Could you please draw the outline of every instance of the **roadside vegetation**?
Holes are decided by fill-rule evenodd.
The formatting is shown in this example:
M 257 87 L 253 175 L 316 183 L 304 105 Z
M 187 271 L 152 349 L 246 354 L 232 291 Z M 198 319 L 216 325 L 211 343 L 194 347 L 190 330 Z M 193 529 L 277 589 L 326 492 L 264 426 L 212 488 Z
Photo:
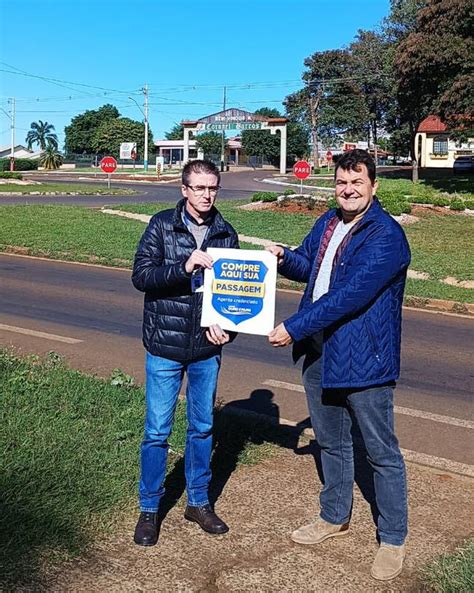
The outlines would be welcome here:
M 443 555 L 436 559 L 425 568 L 422 572 L 421 579 L 424 586 L 423 590 L 432 593 L 465 593 L 474 591 L 474 539 L 461 547 L 452 554 Z
M 44 358 L 33 356 L 22 358 L 3 348 L 0 352 L 0 416 L 2 429 L 0 433 L 0 502 L 0 546 L 1 586 L 10 591 L 19 590 L 28 582 L 36 590 L 40 590 L 38 581 L 45 562 L 54 564 L 84 552 L 92 538 L 111 529 L 125 515 L 136 514 L 136 493 L 138 474 L 138 452 L 143 430 L 144 399 L 143 388 L 133 385 L 133 378 L 117 370 L 107 379 L 100 379 L 69 369 L 57 354 L 51 352 Z M 213 491 L 216 496 L 238 464 L 253 464 L 273 453 L 274 443 L 285 444 L 288 430 L 228 415 L 222 411 L 217 413 L 213 463 L 215 475 Z M 172 436 L 166 502 L 168 509 L 179 500 L 184 489 L 182 460 L 186 430 L 185 405 L 179 402 Z
M 69 195 L 132 195 L 138 193 L 132 189 L 120 188 L 116 188 L 112 187 L 108 190 L 107 185 L 91 184 L 61 183 L 37 183 L 26 185 L 8 182 L 0 184 L 0 203 L 3 194 L 13 194 L 18 193 L 32 195 L 48 195 L 52 194 Z M 22 179 L 17 177 L 15 179 Z
M 0 232 L 0 250 L 73 261 L 78 261 L 125 267 L 131 266 L 138 241 L 145 227 L 142 222 L 104 214 L 100 211 L 71 206 L 0 206 L 2 225 Z M 474 235 L 474 218 L 470 216 L 454 215 L 440 215 L 434 212 L 424 211 L 418 223 L 405 226 L 412 251 L 412 269 L 430 274 L 430 280 L 408 280 L 406 294 L 412 297 L 445 299 L 474 303 L 474 295 L 471 289 L 443 284 L 438 281 L 449 276 L 462 280 L 472 280 L 472 259 L 468 248 Z M 298 245 L 309 231 L 314 222 L 314 214 L 311 210 L 293 214 L 273 210 L 251 211 L 239 208 L 244 202 L 237 200 L 222 200 L 219 204 L 220 211 L 242 235 L 262 238 L 289 245 Z M 151 215 L 157 211 L 175 206 L 168 203 L 119 205 L 112 208 L 132 212 Z M 253 245 L 241 245 L 246 248 L 257 248 Z

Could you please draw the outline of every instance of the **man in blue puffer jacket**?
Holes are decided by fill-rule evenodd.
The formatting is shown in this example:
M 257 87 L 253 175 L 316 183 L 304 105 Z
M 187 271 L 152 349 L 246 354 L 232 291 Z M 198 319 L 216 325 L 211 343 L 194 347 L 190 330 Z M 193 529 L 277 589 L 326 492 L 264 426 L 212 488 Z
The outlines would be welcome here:
M 185 511 L 185 518 L 198 524 L 205 531 L 212 534 L 222 534 L 228 531 L 227 525 L 218 517 L 209 503 L 208 488 L 211 477 L 210 463 L 212 448 L 213 409 L 221 360 L 221 348 L 234 337 L 216 325 L 206 328 L 201 327 L 203 269 L 212 267 L 213 260 L 206 252 L 207 247 L 238 248 L 238 237 L 232 226 L 224 220 L 214 205 L 219 187 L 220 172 L 212 162 L 204 160 L 193 160 L 183 167 L 181 189 L 183 198 L 174 209 L 162 211 L 153 216 L 139 243 L 134 262 L 132 280 L 135 287 L 144 293 L 143 342 L 146 352 L 146 408 L 145 433 L 141 448 L 141 468 L 139 489 L 140 515 L 135 529 L 134 540 L 137 545 L 150 546 L 156 544 L 158 537 L 158 508 L 163 495 L 169 437 L 172 428 L 174 414 L 184 374 L 187 375 L 186 399 L 188 424 L 185 453 L 185 469 L 188 504 Z
M 400 368 L 401 310 L 410 252 L 404 232 L 398 223 L 383 210 L 375 195 L 377 187 L 374 161 L 366 151 L 354 150 L 343 155 L 337 162 L 335 175 L 337 208 L 319 218 L 301 246 L 294 250 L 275 245 L 267 249 L 278 257 L 280 273 L 293 280 L 308 283 L 298 312 L 275 328 L 269 335 L 270 344 L 277 347 L 294 343 L 294 360 L 305 354 L 303 378 L 312 423 L 321 452 L 324 486 L 320 496 L 320 515 L 315 522 L 297 529 L 292 535 L 293 541 L 302 544 L 317 544 L 328 538 L 347 534 L 351 515 L 354 474 L 353 445 L 351 431 L 353 422 L 359 429 L 373 470 L 376 501 L 379 513 L 377 524 L 380 545 L 371 572 L 375 579 L 388 580 L 397 576 L 402 570 L 407 529 L 407 504 L 405 466 L 394 432 L 393 391 Z

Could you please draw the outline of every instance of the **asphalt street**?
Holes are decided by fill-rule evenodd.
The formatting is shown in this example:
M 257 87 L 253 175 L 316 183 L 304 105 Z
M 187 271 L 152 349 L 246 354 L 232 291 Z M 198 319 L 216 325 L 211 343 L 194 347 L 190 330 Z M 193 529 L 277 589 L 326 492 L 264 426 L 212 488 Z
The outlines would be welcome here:
M 15 346 L 25 352 L 43 353 L 53 350 L 64 355 L 71 366 L 106 377 L 117 367 L 143 381 L 144 376 L 141 336 L 142 297 L 130 283 L 130 271 L 41 260 L 18 256 L 0 255 L 0 344 Z M 472 463 L 473 439 L 473 338 L 474 320 L 464 317 L 406 309 L 404 313 L 402 375 L 396 391 L 396 424 L 402 447 L 430 460 L 435 458 L 465 465 Z M 218 396 L 224 403 L 264 413 L 308 426 L 305 397 L 301 387 L 300 367 L 292 365 L 290 349 L 271 349 L 265 337 L 241 334 L 225 351 Z M 296 309 L 300 294 L 278 291 L 276 321 L 283 320 Z
M 93 207 L 101 207 L 105 205 L 152 202 L 175 202 L 181 198 L 180 182 L 141 182 L 135 181 L 121 182 L 117 179 L 112 178 L 111 187 L 128 189 L 138 192 L 134 195 L 91 195 L 85 196 L 61 195 L 40 196 L 20 195 L 2 195 L 0 186 L 0 205 L 39 204 L 60 204 L 79 205 Z M 282 189 L 282 186 L 262 183 L 262 179 L 271 178 L 273 172 L 261 171 L 244 171 L 236 173 L 223 173 L 221 179 L 221 188 L 219 192 L 219 200 L 232 199 L 249 199 L 255 191 L 269 191 Z M 84 176 L 62 172 L 56 173 L 27 174 L 29 179 L 55 183 L 102 185 L 106 184 L 106 179 L 99 173 L 96 179 L 93 174 Z

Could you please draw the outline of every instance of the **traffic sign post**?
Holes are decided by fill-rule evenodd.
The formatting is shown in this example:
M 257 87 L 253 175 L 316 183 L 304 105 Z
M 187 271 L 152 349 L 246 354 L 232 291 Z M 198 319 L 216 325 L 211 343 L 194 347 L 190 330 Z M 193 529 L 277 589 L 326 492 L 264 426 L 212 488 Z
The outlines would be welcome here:
M 117 168 L 117 162 L 115 158 L 110 156 L 107 156 L 102 159 L 100 163 L 100 167 L 103 172 L 108 174 L 108 189 L 110 189 L 110 176 Z
M 306 161 L 301 160 L 295 163 L 293 167 L 293 173 L 300 181 L 300 195 L 302 192 L 303 179 L 305 179 L 310 175 L 311 169 L 310 164 Z

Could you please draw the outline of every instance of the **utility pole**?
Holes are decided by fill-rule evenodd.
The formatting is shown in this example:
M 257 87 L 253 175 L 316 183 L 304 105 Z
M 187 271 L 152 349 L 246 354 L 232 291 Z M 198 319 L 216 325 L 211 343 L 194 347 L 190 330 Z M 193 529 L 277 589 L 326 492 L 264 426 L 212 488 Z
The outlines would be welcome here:
M 222 130 L 221 147 L 221 172 L 225 171 L 224 170 L 225 152 L 225 130 Z M 226 109 L 226 86 L 224 86 L 223 91 L 223 111 L 227 110 Z
M 144 171 L 147 172 L 148 170 L 148 86 L 146 83 L 143 89 L 144 97 L 144 124 L 145 128 L 144 149 Z
M 311 120 L 311 132 L 313 148 L 313 166 L 317 169 L 319 166 L 319 160 L 318 137 L 318 112 L 322 97 L 324 88 L 322 84 L 318 88 L 316 95 L 311 95 L 311 88 L 309 88 L 309 108 Z
M 14 158 L 15 140 L 15 98 L 11 98 L 10 101 L 12 106 L 11 111 L 11 142 L 10 165 L 10 172 L 15 170 Z

